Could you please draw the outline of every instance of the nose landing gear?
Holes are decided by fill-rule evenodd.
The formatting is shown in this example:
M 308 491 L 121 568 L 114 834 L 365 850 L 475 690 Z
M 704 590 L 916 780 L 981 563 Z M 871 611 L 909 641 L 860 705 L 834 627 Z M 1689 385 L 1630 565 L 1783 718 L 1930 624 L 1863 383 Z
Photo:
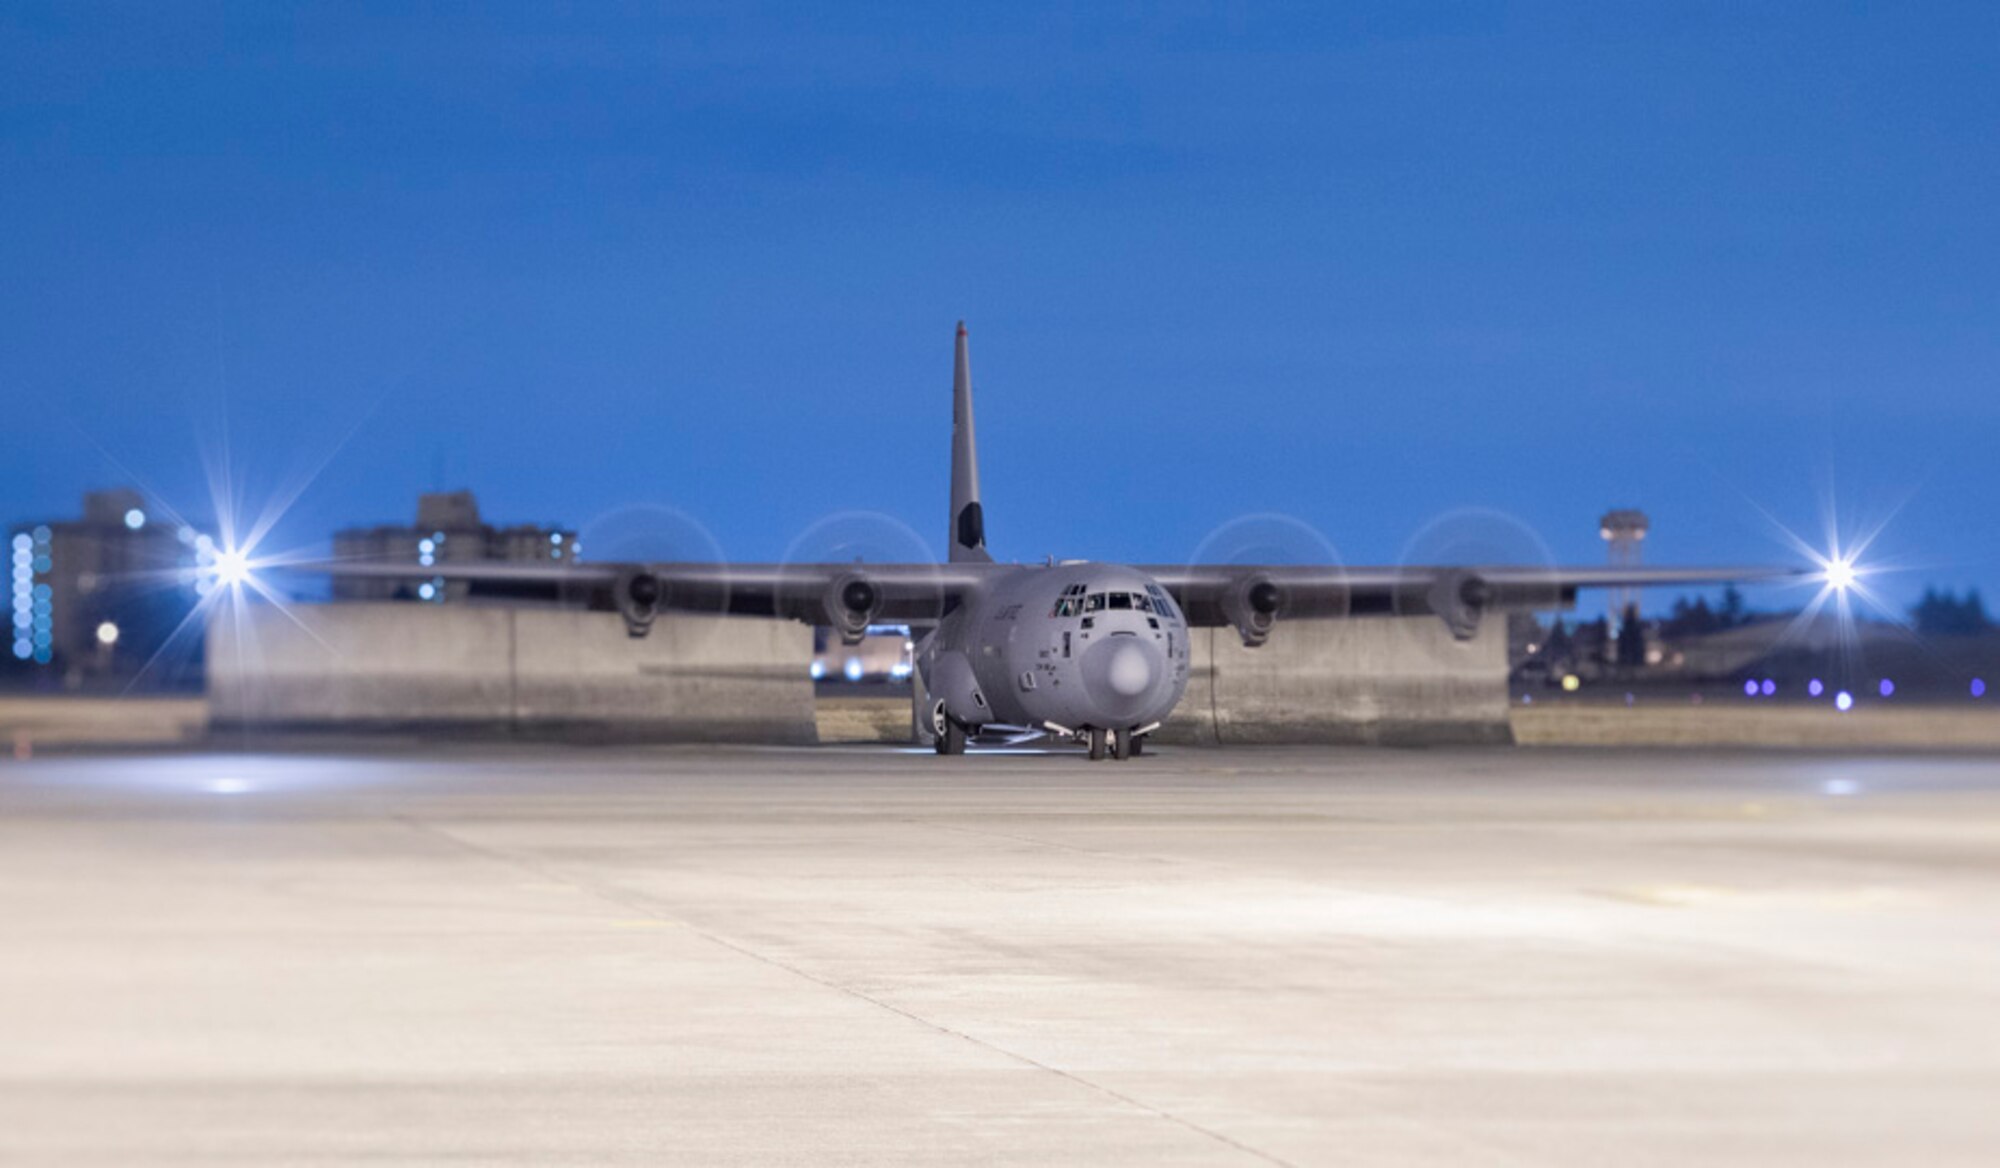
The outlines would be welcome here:
M 1142 754 L 1144 737 L 1151 727 L 1124 729 L 1110 729 L 1095 727 L 1087 730 L 1089 751 L 1088 757 L 1095 762 L 1109 757 L 1122 761 Z

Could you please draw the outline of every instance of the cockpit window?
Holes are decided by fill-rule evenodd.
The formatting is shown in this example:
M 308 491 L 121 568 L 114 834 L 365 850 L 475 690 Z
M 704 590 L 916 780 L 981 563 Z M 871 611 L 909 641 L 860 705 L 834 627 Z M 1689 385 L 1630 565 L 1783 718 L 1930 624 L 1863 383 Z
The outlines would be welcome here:
M 1134 610 L 1145 613 L 1156 613 L 1173 618 L 1176 614 L 1166 593 L 1156 586 L 1148 585 L 1146 592 L 1102 592 L 1082 594 L 1083 585 L 1070 585 L 1050 610 L 1053 617 L 1069 617 L 1108 610 Z

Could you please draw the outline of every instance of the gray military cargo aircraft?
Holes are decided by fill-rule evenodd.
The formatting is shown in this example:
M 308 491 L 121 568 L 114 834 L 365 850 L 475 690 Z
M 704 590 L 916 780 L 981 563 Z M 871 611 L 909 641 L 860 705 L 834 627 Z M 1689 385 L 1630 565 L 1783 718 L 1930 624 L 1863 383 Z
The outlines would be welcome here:
M 290 569 L 348 576 L 466 580 L 500 594 L 571 597 L 619 612 L 630 636 L 644 637 L 661 611 L 790 619 L 832 629 L 853 645 L 875 624 L 906 624 L 923 631 L 915 657 L 937 753 L 956 756 L 982 731 L 1034 731 L 1087 745 L 1091 759 L 1131 757 L 1174 710 L 1189 682 L 1190 628 L 1233 627 L 1247 647 L 1263 645 L 1282 621 L 1419 613 L 1436 615 L 1457 639 L 1471 639 L 1487 614 L 1568 608 L 1580 589 L 1797 578 L 1806 571 L 1774 568 L 1554 568 L 1470 565 L 1374 567 L 1250 565 L 1123 565 L 1084 561 L 1001 565 L 987 551 L 980 493 L 967 333 L 960 321 L 955 345 L 949 551 L 946 563 L 721 564 L 717 563 L 438 564 L 430 566 L 351 561 L 285 565 Z

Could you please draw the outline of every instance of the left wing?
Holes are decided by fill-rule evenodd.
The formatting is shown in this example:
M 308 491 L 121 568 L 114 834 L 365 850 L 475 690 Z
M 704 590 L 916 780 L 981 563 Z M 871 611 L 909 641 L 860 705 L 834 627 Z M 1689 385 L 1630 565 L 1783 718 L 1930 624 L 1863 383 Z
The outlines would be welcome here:
M 1550 568 L 1507 566 L 1429 566 L 1373 567 L 1246 565 L 1140 566 L 1172 593 L 1192 625 L 1208 627 L 1234 626 L 1248 645 L 1261 645 L 1278 619 L 1328 619 L 1370 615 L 1437 614 L 1459 640 L 1472 637 L 1484 612 L 1557 610 L 1572 607 L 1579 589 L 1791 581 L 1809 578 L 1809 571 L 1768 567 Z

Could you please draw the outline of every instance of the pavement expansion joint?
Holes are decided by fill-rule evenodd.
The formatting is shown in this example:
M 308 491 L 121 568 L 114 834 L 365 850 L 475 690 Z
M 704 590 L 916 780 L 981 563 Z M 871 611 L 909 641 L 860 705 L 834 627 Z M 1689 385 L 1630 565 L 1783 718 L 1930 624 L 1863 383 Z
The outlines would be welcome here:
M 490 861 L 530 872 L 539 879 L 570 884 L 593 896 L 665 926 L 682 928 L 707 942 L 826 989 L 845 995 L 932 1031 L 979 1047 L 1025 1067 L 1055 1076 L 1266 1163 L 1295 1168 L 1293 1164 L 1218 1131 L 1090 1079 L 978 1037 L 757 950 L 741 942 L 663 912 L 646 897 L 559 872 L 529 858 L 461 838 L 445 828 L 409 815 L 394 815 L 395 821 Z M 621 927 L 634 927 L 635 921 L 621 920 Z

